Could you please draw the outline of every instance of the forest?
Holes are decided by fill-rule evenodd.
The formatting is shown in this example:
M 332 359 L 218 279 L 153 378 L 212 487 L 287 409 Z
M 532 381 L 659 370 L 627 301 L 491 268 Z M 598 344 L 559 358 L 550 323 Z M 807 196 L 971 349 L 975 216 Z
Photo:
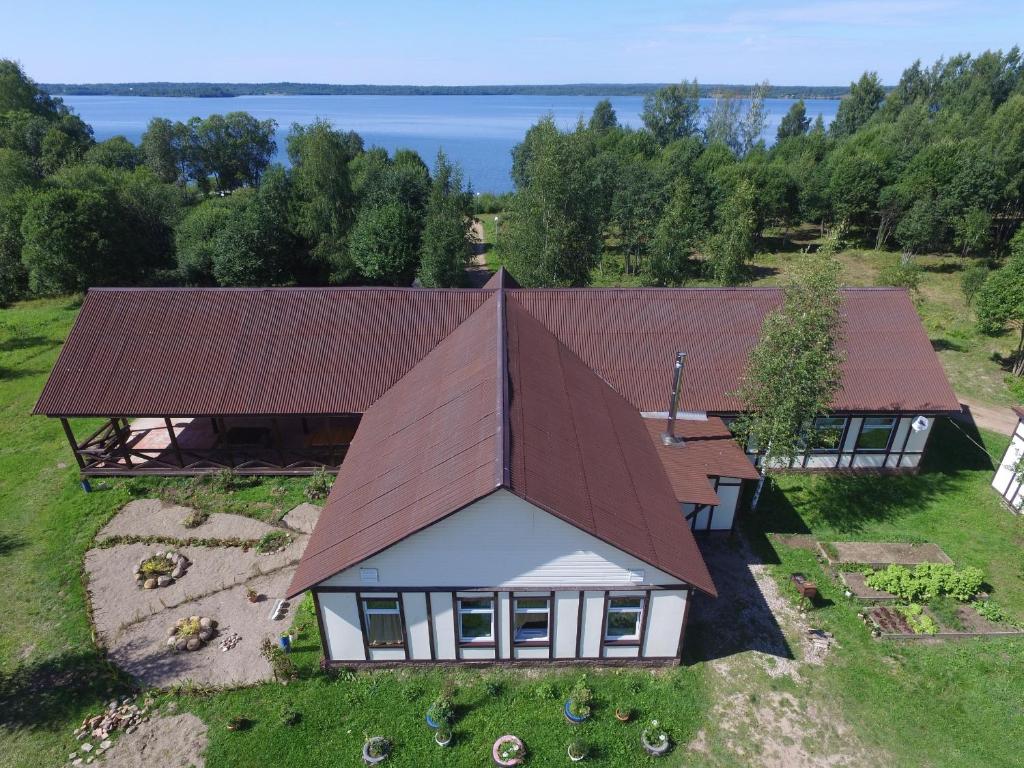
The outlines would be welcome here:
M 890 90 L 870 71 L 851 84 L 830 127 L 809 120 L 802 100 L 794 103 L 770 148 L 763 140 L 769 84 L 758 85 L 744 102 L 736 94 L 720 93 L 709 110 L 700 109 L 701 86 L 694 81 L 660 87 L 645 96 L 642 129 L 621 127 L 607 99 L 571 130 L 561 130 L 550 117 L 539 119 L 513 151 L 514 193 L 499 201 L 480 195 L 475 205 L 502 208 L 496 255 L 524 285 L 588 285 L 596 269 L 613 261 L 625 282 L 642 285 L 737 284 L 750 280 L 750 262 L 767 238 L 808 222 L 848 243 L 899 251 L 903 257 L 880 277 L 883 283 L 913 287 L 918 277 L 917 255 L 952 252 L 963 258 L 962 286 L 984 329 L 997 334 L 1012 325 L 1024 344 L 1024 235 L 1017 233 L 1024 211 L 1024 64 L 1016 48 L 911 65 Z M 99 284 L 194 285 L 335 284 L 460 285 L 470 253 L 469 224 L 475 201 L 458 168 L 441 155 L 429 166 L 415 152 L 366 148 L 359 136 L 322 122 L 291 126 L 286 138 L 289 168 L 273 164 L 275 125 L 240 112 L 176 122 L 155 118 L 137 146 L 121 137 L 96 143 L 89 126 L 34 82 L 13 61 L 0 62 L 0 300 L 74 292 Z M 1013 373 L 1024 374 L 1024 355 L 1018 347 Z
M 212 83 L 133 82 L 76 84 L 64 83 L 42 84 L 40 88 L 52 95 L 98 95 L 188 97 L 228 97 L 258 95 L 286 95 L 463 96 L 496 96 L 519 95 L 546 96 L 642 96 L 662 88 L 667 84 L 643 83 L 597 83 L 538 85 L 491 85 L 441 86 L 330 84 L 281 82 L 273 83 Z M 841 98 L 849 91 L 846 86 L 770 86 L 768 98 Z M 753 90 L 753 86 L 732 84 L 701 84 L 701 97 L 709 97 L 724 92 L 746 97 Z

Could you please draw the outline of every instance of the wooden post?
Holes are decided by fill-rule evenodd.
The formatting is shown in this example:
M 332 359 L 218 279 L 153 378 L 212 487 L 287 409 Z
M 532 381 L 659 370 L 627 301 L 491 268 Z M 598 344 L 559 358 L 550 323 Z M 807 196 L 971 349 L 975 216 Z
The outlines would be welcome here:
M 85 465 L 83 460 L 78 450 L 78 446 L 69 423 L 67 419 L 61 416 L 60 420 L 61 424 L 80 469 L 84 469 Z
M 185 464 L 183 459 L 183 455 L 178 444 L 172 423 L 169 417 L 164 417 L 165 426 L 168 432 L 169 438 L 177 459 L 178 463 L 181 468 L 185 468 Z
M 220 433 L 227 451 L 229 469 L 233 469 L 235 465 L 234 456 L 228 437 L 228 431 L 223 417 L 218 417 Z
M 121 424 L 121 420 L 115 417 L 113 417 L 112 422 L 117 433 L 118 439 L 121 445 L 121 451 L 127 467 L 132 469 L 133 465 L 128 444 L 128 440 L 124 430 Z M 127 424 L 126 419 L 124 424 Z
M 286 464 L 282 438 L 277 417 L 276 416 L 272 418 L 272 425 L 275 445 L 279 458 L 280 468 L 285 469 Z

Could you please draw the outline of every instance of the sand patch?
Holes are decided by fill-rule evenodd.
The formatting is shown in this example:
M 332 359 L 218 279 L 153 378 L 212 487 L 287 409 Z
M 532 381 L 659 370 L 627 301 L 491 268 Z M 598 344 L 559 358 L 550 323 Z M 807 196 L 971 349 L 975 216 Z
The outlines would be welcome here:
M 153 536 L 186 541 L 200 539 L 258 539 L 276 528 L 264 522 L 243 516 L 223 513 L 214 513 L 202 524 L 194 528 L 187 528 L 182 522 L 192 510 L 188 507 L 167 504 L 159 499 L 140 499 L 128 503 L 98 534 L 98 539 L 114 536 Z
M 132 733 L 122 735 L 113 745 L 95 764 L 116 768 L 205 768 L 204 753 L 208 744 L 207 725 L 193 714 L 180 714 L 174 716 L 154 718 L 142 724 Z

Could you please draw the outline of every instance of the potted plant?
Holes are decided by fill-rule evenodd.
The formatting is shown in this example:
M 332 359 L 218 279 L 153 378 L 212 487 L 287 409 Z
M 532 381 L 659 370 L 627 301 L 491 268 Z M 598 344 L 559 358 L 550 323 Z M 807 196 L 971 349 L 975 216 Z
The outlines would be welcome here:
M 425 719 L 429 727 L 436 730 L 446 726 L 450 726 L 454 720 L 454 706 L 452 700 L 447 692 L 442 692 L 431 704 L 426 714 Z
M 658 720 L 652 720 L 649 725 L 643 731 L 641 735 L 641 739 L 644 750 L 650 755 L 656 757 L 664 756 L 669 750 L 671 743 L 668 734 L 664 729 L 660 727 Z
M 234 716 L 227 722 L 227 729 L 230 731 L 240 731 L 247 730 L 252 724 L 251 720 L 243 716 Z
M 579 724 L 590 718 L 591 710 L 592 692 L 586 683 L 586 675 L 582 675 L 573 687 L 564 707 L 564 714 L 569 723 Z
M 372 736 L 365 739 L 362 751 L 362 758 L 365 764 L 370 765 L 376 765 L 384 761 L 389 755 L 391 748 L 391 743 L 386 737 L 380 736 Z
M 498 738 L 492 747 L 492 757 L 496 765 L 505 767 L 521 765 L 524 761 L 526 753 L 525 747 L 521 739 L 511 734 L 507 734 Z
M 453 736 L 450 726 L 446 725 L 443 725 L 435 731 L 434 738 L 435 742 L 440 746 L 445 747 L 451 743 Z
M 632 717 L 633 713 L 632 708 L 624 705 L 618 705 L 615 709 L 615 716 L 618 721 L 624 723 L 629 721 Z
M 246 587 L 245 594 L 247 599 L 250 603 L 254 603 L 258 602 L 259 598 L 259 593 L 255 590 L 250 587 Z
M 573 740 L 568 744 L 567 753 L 572 762 L 578 762 L 583 760 L 587 755 L 589 751 L 589 747 L 585 742 L 578 738 Z

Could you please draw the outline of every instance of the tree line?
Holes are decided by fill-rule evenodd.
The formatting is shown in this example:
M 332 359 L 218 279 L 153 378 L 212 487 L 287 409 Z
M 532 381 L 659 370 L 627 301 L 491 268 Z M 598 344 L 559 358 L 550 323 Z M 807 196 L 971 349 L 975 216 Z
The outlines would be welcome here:
M 274 165 L 276 123 L 239 112 L 175 122 L 154 117 L 138 146 L 120 136 L 97 143 L 91 128 L 56 98 L 45 93 L 13 61 L 0 60 L 0 304 L 26 296 L 77 292 L 96 285 L 257 285 L 370 283 L 408 285 L 416 278 L 424 286 L 459 286 L 470 255 L 469 228 L 473 198 L 459 168 L 439 153 L 432 170 L 414 151 L 366 148 L 357 133 L 338 131 L 325 121 L 292 126 L 285 140 L 290 168 Z

